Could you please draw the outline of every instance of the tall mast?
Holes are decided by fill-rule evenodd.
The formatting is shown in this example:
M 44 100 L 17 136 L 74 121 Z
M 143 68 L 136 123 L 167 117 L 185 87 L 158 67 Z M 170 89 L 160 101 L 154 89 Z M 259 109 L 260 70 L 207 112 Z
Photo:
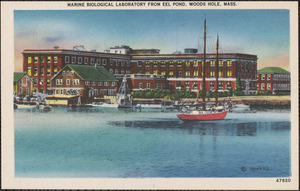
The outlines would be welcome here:
M 206 19 L 205 17 L 204 24 L 204 40 L 203 57 L 203 64 L 202 73 L 203 71 L 202 78 L 202 107 L 204 111 L 206 109 L 205 106 L 206 89 L 206 79 L 205 81 L 206 75 L 205 77 L 206 73 Z
M 219 86 L 218 82 L 219 72 L 219 67 L 218 54 L 219 40 L 219 36 L 217 35 L 216 50 L 216 91 L 215 104 L 217 107 L 218 103 L 218 92 Z

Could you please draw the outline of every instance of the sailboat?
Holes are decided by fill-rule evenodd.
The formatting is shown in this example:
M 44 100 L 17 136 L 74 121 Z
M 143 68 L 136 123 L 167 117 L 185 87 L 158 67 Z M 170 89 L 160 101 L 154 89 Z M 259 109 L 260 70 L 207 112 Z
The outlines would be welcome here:
M 195 109 L 188 106 L 186 107 L 182 107 L 180 113 L 176 116 L 180 119 L 184 121 L 193 121 L 214 120 L 220 120 L 225 118 L 228 112 L 228 110 L 223 106 L 218 106 L 218 77 L 219 73 L 218 52 L 219 39 L 217 37 L 216 50 L 216 85 L 217 83 L 216 90 L 216 99 L 214 108 L 206 109 L 205 97 L 206 95 L 206 82 L 205 77 L 206 79 L 205 73 L 206 75 L 206 66 L 205 68 L 206 62 L 206 20 L 205 18 L 204 25 L 204 39 L 203 58 L 203 62 L 202 89 L 202 106 L 201 110 Z
M 124 77 L 120 86 L 118 93 L 116 97 L 116 103 L 118 104 L 118 108 L 132 108 L 132 98 L 128 91 L 128 85 L 126 75 L 124 75 Z

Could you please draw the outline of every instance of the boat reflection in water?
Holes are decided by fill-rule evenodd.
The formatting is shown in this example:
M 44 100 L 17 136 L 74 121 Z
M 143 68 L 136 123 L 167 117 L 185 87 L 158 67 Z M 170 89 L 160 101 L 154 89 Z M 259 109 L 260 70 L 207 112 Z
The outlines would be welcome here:
M 137 128 L 152 128 L 156 129 L 177 130 L 181 130 L 190 134 L 209 135 L 214 135 L 237 136 L 256 136 L 257 133 L 261 131 L 280 130 L 289 130 L 291 125 L 289 121 L 273 122 L 250 122 L 240 123 L 232 122 L 232 120 L 226 120 L 215 122 L 186 122 L 170 120 L 164 121 L 113 121 L 109 122 L 110 125 L 117 126 L 121 126 Z

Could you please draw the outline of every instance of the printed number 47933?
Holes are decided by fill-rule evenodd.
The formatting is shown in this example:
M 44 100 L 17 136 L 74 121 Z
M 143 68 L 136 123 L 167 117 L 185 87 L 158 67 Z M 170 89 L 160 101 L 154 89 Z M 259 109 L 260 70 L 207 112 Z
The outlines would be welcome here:
M 276 182 L 291 182 L 291 179 L 289 178 L 280 178 L 276 179 Z

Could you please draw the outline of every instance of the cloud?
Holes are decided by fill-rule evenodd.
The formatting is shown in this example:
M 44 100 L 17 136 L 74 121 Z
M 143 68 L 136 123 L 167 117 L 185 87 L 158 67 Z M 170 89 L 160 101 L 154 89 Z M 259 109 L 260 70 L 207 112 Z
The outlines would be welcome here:
M 60 41 L 64 39 L 63 37 L 59 36 L 57 37 L 44 37 L 43 40 L 44 41 L 48 43 L 52 43 Z

